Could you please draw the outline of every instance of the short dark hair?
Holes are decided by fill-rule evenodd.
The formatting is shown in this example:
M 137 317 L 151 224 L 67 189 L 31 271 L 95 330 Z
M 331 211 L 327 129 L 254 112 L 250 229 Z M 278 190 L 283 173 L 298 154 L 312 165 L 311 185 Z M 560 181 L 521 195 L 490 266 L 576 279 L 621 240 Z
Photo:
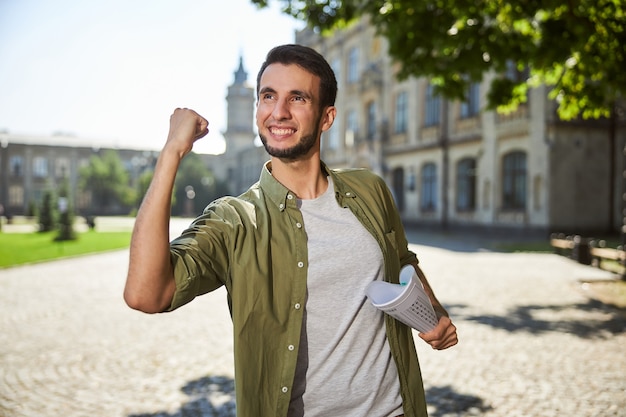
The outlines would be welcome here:
M 263 73 L 268 66 L 275 63 L 279 63 L 285 65 L 295 64 L 310 73 L 320 78 L 320 107 L 334 106 L 337 92 L 337 82 L 334 72 L 324 57 L 312 48 L 296 44 L 288 44 L 275 47 L 269 51 L 263 64 L 262 64 L 257 76 L 257 83 L 256 92 L 258 98 L 260 86 L 260 81 Z

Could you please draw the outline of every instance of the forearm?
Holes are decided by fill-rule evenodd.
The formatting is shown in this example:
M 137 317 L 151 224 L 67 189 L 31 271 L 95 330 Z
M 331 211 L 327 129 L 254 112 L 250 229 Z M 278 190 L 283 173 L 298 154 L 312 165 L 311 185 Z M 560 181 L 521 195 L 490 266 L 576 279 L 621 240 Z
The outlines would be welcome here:
M 208 134 L 208 121 L 192 110 L 176 108 L 170 118 L 170 128 L 166 142 L 157 162 L 152 181 L 137 215 L 131 239 L 129 265 L 124 297 L 127 304 L 132 308 L 151 313 L 164 311 L 171 303 L 175 290 L 174 276 L 170 259 L 169 236 L 169 225 L 172 193 L 177 170 L 183 157 L 191 151 L 194 142 Z
M 172 192 L 177 169 L 180 163 L 180 156 L 173 152 L 168 152 L 164 149 L 161 153 L 157 162 L 151 184 L 138 211 L 130 243 L 130 255 L 128 273 L 124 295 L 125 301 L 132 308 L 151 313 L 163 311 L 169 306 L 174 293 L 175 287 L 172 268 L 170 261 L 169 239 L 169 228 Z

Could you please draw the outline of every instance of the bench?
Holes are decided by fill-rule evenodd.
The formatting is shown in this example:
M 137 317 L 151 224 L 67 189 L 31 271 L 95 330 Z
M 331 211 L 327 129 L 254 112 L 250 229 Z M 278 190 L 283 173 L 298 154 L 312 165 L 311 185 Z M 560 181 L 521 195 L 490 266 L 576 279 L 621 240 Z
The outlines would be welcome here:
M 606 269 L 616 272 L 615 269 L 619 268 L 621 272 L 618 272 L 624 277 L 626 277 L 626 252 L 620 248 L 605 248 L 602 241 L 598 247 L 595 241 L 576 236 L 565 236 L 562 234 L 557 235 L 553 234 L 550 240 L 550 245 L 555 248 L 555 252 L 562 255 L 566 255 L 580 263 L 588 265 L 593 265 L 602 269 Z M 603 265 L 603 261 L 613 261 L 613 268 Z

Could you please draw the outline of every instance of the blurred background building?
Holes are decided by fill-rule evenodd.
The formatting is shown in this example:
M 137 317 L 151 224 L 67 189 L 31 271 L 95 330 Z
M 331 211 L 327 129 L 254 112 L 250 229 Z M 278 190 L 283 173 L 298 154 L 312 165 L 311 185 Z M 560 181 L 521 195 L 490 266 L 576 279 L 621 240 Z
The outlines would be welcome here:
M 618 126 L 615 142 L 609 141 L 609 120 L 580 120 L 564 122 L 557 117 L 555 103 L 547 98 L 547 90 L 541 86 L 530 90 L 527 103 L 508 115 L 484 110 L 488 79 L 469 87 L 465 101 L 448 101 L 433 94 L 433 85 L 425 78 L 411 78 L 400 82 L 396 77 L 397 69 L 387 54 L 386 39 L 376 36 L 374 28 L 363 21 L 325 37 L 308 30 L 296 32 L 295 42 L 313 47 L 326 57 L 335 71 L 339 86 L 337 101 L 338 115 L 332 128 L 322 136 L 322 158 L 331 168 L 362 167 L 371 169 L 383 177 L 392 191 L 403 218 L 407 223 L 447 227 L 469 227 L 546 232 L 592 233 L 618 231 L 622 223 L 622 189 L 623 151 L 626 140 L 623 121 Z M 7 213 L 26 214 L 30 201 L 38 201 L 48 183 L 54 184 L 66 175 L 73 189 L 77 190 L 78 170 L 91 156 L 107 147 L 79 145 L 77 138 L 57 137 L 41 139 L 4 134 L 0 135 L 0 202 Z M 255 89 L 250 83 L 241 58 L 226 98 L 227 110 L 226 150 L 222 155 L 202 155 L 202 159 L 217 178 L 227 183 L 230 194 L 237 195 L 257 181 L 262 165 L 269 158 L 256 139 L 254 123 Z M 118 152 L 133 181 L 154 163 L 156 152 L 108 147 Z M 76 208 L 86 210 L 91 203 L 89 192 L 75 192 Z M 508 77 L 525 76 L 512 68 Z
M 563 122 L 556 116 L 556 103 L 547 98 L 547 90 L 542 86 L 530 90 L 527 102 L 508 116 L 485 110 L 488 79 L 470 86 L 464 102 L 447 101 L 433 94 L 433 85 L 425 78 L 398 81 L 395 76 L 397 69 L 388 57 L 386 38 L 376 36 L 374 28 L 364 19 L 357 24 L 326 37 L 304 29 L 296 34 L 296 43 L 312 46 L 324 55 L 334 68 L 339 84 L 337 119 L 323 140 L 323 159 L 332 167 L 357 166 L 370 168 L 383 176 L 395 195 L 397 204 L 406 222 L 458 227 L 463 226 L 586 233 L 618 231 L 622 223 L 622 189 L 623 151 L 626 139 L 623 119 L 618 129 L 615 142 L 609 141 L 609 120 L 582 120 Z M 508 77 L 525 76 L 512 68 Z
M 124 149 L 117 145 L 100 141 L 90 141 L 70 135 L 58 134 L 51 137 L 39 136 L 17 135 L 4 132 L 0 134 L 0 202 L 4 216 L 9 218 L 13 216 L 33 216 L 46 191 L 59 189 L 63 181 L 67 181 L 72 195 L 72 205 L 78 214 L 128 214 L 129 208 L 121 206 L 108 207 L 106 213 L 96 206 L 91 190 L 81 190 L 79 186 L 79 172 L 81 168 L 87 166 L 93 156 L 99 156 L 109 151 L 117 153 L 128 174 L 130 185 L 134 185 L 141 173 L 153 168 L 158 152 L 138 149 Z

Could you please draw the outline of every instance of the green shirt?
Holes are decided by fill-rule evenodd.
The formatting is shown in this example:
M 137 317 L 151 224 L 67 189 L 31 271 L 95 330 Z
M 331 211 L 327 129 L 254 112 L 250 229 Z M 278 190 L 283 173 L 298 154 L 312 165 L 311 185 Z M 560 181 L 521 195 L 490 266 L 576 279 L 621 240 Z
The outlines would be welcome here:
M 287 415 L 295 371 L 306 296 L 307 262 L 307 240 L 302 217 L 294 194 L 272 177 L 269 163 L 262 170 L 260 181 L 239 197 L 225 197 L 210 204 L 188 229 L 171 243 L 171 261 L 174 268 L 176 290 L 170 309 L 176 309 L 196 297 L 225 285 L 234 328 L 235 386 L 237 413 L 239 417 L 275 416 L 282 417 Z M 382 179 L 365 169 L 332 170 L 321 166 L 333 180 L 337 204 L 350 209 L 379 244 L 385 261 L 385 281 L 398 282 L 400 267 L 417 261 L 415 254 L 409 251 L 403 227 L 390 192 Z M 423 384 L 411 329 L 385 314 L 388 341 L 399 373 L 405 417 L 427 417 Z

